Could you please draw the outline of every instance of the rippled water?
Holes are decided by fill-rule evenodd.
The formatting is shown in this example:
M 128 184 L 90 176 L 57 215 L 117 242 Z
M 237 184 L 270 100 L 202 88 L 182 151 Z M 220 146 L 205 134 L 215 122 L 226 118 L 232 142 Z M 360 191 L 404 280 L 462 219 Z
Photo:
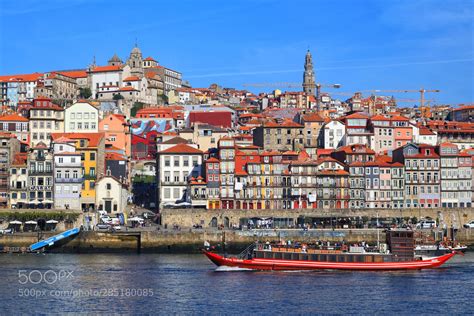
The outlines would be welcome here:
M 442 268 L 430 270 L 399 272 L 349 272 L 327 271 L 297 272 L 215 272 L 215 267 L 203 255 L 121 254 L 92 254 L 0 255 L 0 315 L 34 313 L 38 314 L 87 312 L 93 313 L 156 314 L 234 314 L 238 313 L 275 314 L 319 314 L 326 313 L 341 314 L 345 313 L 358 314 L 412 314 L 416 313 L 473 314 L 472 301 L 474 290 L 474 253 L 469 253 L 464 257 L 458 256 Z

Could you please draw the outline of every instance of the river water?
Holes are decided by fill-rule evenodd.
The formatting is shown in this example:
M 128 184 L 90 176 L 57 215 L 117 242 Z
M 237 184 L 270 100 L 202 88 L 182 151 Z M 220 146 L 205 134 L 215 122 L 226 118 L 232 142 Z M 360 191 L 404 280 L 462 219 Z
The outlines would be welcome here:
M 350 272 L 328 271 L 294 272 L 215 272 L 215 266 L 202 255 L 132 254 L 82 254 L 0 255 L 0 315 L 19 314 L 79 313 L 160 314 L 231 314 L 244 313 L 267 314 L 415 314 L 470 314 L 474 312 L 472 301 L 474 290 L 474 252 L 463 257 L 458 256 L 441 268 L 430 270 L 394 272 Z

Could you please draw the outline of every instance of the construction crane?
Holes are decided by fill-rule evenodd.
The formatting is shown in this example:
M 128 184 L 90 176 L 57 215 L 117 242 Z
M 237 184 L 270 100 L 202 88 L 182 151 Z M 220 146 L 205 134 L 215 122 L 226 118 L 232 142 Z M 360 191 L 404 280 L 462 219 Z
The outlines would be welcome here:
M 400 93 L 412 93 L 419 92 L 420 94 L 420 107 L 424 107 L 425 99 L 425 93 L 432 93 L 432 92 L 436 93 L 441 91 L 438 89 L 426 89 L 422 88 L 418 90 L 370 90 L 364 90 L 359 92 L 370 92 L 374 94 L 380 92 Z

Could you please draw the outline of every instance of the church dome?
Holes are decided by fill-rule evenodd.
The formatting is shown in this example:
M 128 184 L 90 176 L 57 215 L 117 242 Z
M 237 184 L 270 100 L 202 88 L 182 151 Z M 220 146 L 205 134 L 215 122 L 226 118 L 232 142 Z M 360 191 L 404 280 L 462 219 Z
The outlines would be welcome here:
M 141 50 L 136 46 L 132 49 L 131 53 L 134 54 L 141 54 Z

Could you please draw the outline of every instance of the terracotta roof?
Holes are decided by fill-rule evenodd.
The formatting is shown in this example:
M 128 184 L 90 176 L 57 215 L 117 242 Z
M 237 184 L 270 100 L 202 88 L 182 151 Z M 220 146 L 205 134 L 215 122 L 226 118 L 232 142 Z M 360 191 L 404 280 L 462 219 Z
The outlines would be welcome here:
M 157 61 L 155 59 L 150 56 L 144 59 L 146 61 Z
M 31 74 L 26 74 L 10 75 L 0 76 L 0 82 L 24 82 L 37 81 L 44 74 L 38 73 L 33 73 Z
M 292 128 L 294 127 L 298 128 L 302 128 L 303 126 L 293 121 L 289 120 L 284 120 L 282 123 L 278 123 L 273 121 L 269 121 L 265 123 L 264 122 L 264 127 L 288 127 Z
M 64 136 L 62 136 L 60 137 L 55 140 L 54 139 L 54 143 L 68 143 L 75 142 L 75 140 L 73 140 Z
M 71 71 L 60 71 L 56 72 L 58 73 L 65 76 L 72 78 L 85 78 L 87 77 L 87 73 L 86 70 L 75 70 Z
M 217 158 L 213 157 L 212 157 L 208 159 L 207 158 L 206 163 L 210 162 L 208 163 L 213 163 L 218 162 L 216 163 L 220 162 Z
M 63 137 L 68 138 L 74 140 L 79 140 L 83 139 L 88 140 L 88 147 L 97 147 L 102 139 L 104 138 L 104 134 L 102 133 L 51 133 L 51 137 L 53 141 L 53 142 L 57 139 Z
M 91 69 L 90 72 L 110 72 L 122 70 L 122 66 L 120 65 L 113 66 L 109 65 L 107 66 L 97 66 Z
M 434 132 L 429 129 L 425 127 L 420 127 L 419 130 L 419 135 L 437 135 Z
M 368 119 L 368 116 L 365 115 L 357 112 L 352 114 L 351 114 L 347 116 L 344 117 L 347 119 Z
M 140 81 L 140 78 L 137 76 L 130 76 L 126 78 L 122 80 L 125 82 L 130 81 Z
M 125 86 L 127 87 L 122 87 L 117 90 L 122 91 L 139 91 L 134 88 L 130 86 Z
M 324 122 L 324 119 L 317 113 L 311 113 L 309 114 L 303 115 L 302 119 L 306 122 Z
M 9 114 L 1 116 L 0 117 L 0 121 L 4 121 L 21 122 L 28 122 L 30 121 L 26 118 L 19 115 L 15 113 L 11 114 Z
M 77 152 L 57 152 L 59 153 L 54 153 L 55 156 L 81 156 L 81 153 Z
M 200 150 L 190 146 L 186 144 L 179 144 L 177 145 L 172 147 L 161 151 L 159 152 L 160 154 L 164 153 L 175 154 L 173 153 L 180 154 L 200 154 L 204 153 Z
M 188 144 L 189 142 L 189 141 L 181 137 L 177 136 L 161 143 L 159 144 Z
M 376 115 L 370 118 L 372 119 L 370 120 L 375 121 L 390 121 L 391 119 L 386 117 L 382 115 Z

